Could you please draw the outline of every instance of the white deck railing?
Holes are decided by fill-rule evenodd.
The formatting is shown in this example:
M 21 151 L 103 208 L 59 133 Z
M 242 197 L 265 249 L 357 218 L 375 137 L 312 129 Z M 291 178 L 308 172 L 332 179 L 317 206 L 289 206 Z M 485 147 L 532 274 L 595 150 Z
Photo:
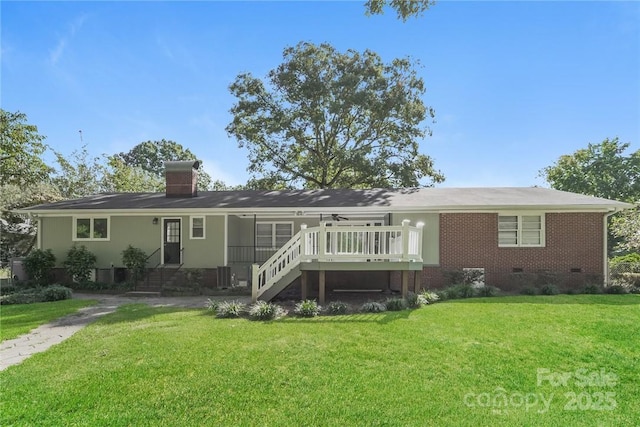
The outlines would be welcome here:
M 261 266 L 254 265 L 252 272 L 252 295 L 254 300 L 285 276 L 302 262 L 363 262 L 386 261 L 396 262 L 405 261 L 422 262 L 422 241 L 423 223 L 418 223 L 415 227 L 409 225 L 409 220 L 404 220 L 401 226 L 327 226 L 323 223 L 318 227 L 307 228 L 304 224 L 300 231 Z

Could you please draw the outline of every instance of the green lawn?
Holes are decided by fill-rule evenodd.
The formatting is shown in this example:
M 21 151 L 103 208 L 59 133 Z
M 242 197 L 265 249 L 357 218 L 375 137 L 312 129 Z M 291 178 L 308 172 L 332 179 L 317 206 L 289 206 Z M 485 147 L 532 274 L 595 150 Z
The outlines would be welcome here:
M 491 426 L 540 425 L 635 425 L 640 418 L 640 346 L 640 295 L 562 295 L 550 297 L 508 297 L 444 302 L 413 311 L 300 319 L 291 318 L 265 323 L 215 318 L 203 311 L 129 305 L 85 328 L 67 341 L 0 373 L 3 393 L 0 408 L 0 425 L 77 426 L 160 425 L 164 426 L 305 425 Z M 567 383 L 558 384 L 564 374 Z M 586 376 L 592 384 L 584 386 Z
M 96 304 L 96 301 L 90 300 L 62 300 L 64 301 L 47 302 L 31 304 L 9 305 L 0 306 L 0 341 L 11 339 L 28 332 L 37 327 L 69 314 L 76 312 L 80 308 Z

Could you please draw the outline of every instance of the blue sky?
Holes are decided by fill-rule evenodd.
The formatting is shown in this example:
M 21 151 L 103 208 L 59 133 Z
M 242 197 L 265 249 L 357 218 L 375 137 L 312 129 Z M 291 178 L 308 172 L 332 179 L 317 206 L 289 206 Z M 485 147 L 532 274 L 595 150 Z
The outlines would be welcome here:
M 234 101 L 227 89 L 238 73 L 249 72 L 261 78 L 282 62 L 282 50 L 301 41 L 330 43 L 339 49 L 372 49 L 386 61 L 409 55 L 423 64 L 419 71 L 426 84 L 425 103 L 435 109 L 437 122 L 431 125 L 434 135 L 420 142 L 422 152 L 431 155 L 447 180 L 438 186 L 519 186 L 544 185 L 538 170 L 553 163 L 559 156 L 615 136 L 638 150 L 640 137 L 640 2 L 439 2 L 421 18 L 402 23 L 391 10 L 382 16 L 365 17 L 362 1 L 343 2 L 214 2 L 1 2 L 1 105 L 4 110 L 25 112 L 52 148 L 67 154 L 81 147 L 79 129 L 91 154 L 125 152 L 144 140 L 172 139 L 189 148 L 203 160 L 206 171 L 232 185 L 246 182 L 246 152 L 223 130 L 231 119 L 229 111 Z

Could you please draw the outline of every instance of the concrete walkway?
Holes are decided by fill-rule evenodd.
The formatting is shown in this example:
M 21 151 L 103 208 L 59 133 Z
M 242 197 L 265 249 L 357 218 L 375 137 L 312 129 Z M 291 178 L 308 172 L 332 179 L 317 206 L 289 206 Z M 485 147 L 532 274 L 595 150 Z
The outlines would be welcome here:
M 172 307 L 204 308 L 208 298 L 220 300 L 236 299 L 246 303 L 250 302 L 250 297 L 242 296 L 223 296 L 209 297 L 205 296 L 191 297 L 137 297 L 106 295 L 74 294 L 73 299 L 86 299 L 99 300 L 96 306 L 82 308 L 75 313 L 56 320 L 48 324 L 42 325 L 28 333 L 7 341 L 0 342 L 0 371 L 22 362 L 33 354 L 45 351 L 52 346 L 65 340 L 90 323 L 107 314 L 115 312 L 120 305 L 142 303 L 155 307 L 167 306 Z

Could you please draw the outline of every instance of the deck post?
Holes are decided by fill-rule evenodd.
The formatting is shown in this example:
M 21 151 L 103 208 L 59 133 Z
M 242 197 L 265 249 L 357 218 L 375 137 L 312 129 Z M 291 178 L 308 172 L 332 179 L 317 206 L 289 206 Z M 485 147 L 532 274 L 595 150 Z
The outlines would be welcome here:
M 304 271 L 301 271 L 301 299 L 305 301 L 308 297 L 308 273 L 306 270 L 302 270 Z
M 422 270 L 418 271 L 417 269 L 415 272 L 414 270 L 414 293 L 418 294 L 420 292 L 421 288 L 421 282 Z
M 319 273 L 319 304 L 324 304 L 325 302 L 325 287 L 326 271 L 324 270 L 320 270 Z
M 402 222 L 402 259 L 408 262 L 409 258 L 409 228 L 410 220 L 404 219 Z
M 409 270 L 402 270 L 402 274 L 401 279 L 402 283 L 401 294 L 403 298 L 406 298 L 408 293 L 408 280 Z
M 258 277 L 259 265 L 257 264 L 252 264 L 252 302 L 257 302 L 258 284 Z
M 301 227 L 300 240 L 300 252 L 299 256 L 301 261 L 305 261 L 306 259 L 306 255 L 307 249 L 306 251 L 307 236 L 306 232 L 307 226 L 306 224 L 302 223 L 300 227 Z

